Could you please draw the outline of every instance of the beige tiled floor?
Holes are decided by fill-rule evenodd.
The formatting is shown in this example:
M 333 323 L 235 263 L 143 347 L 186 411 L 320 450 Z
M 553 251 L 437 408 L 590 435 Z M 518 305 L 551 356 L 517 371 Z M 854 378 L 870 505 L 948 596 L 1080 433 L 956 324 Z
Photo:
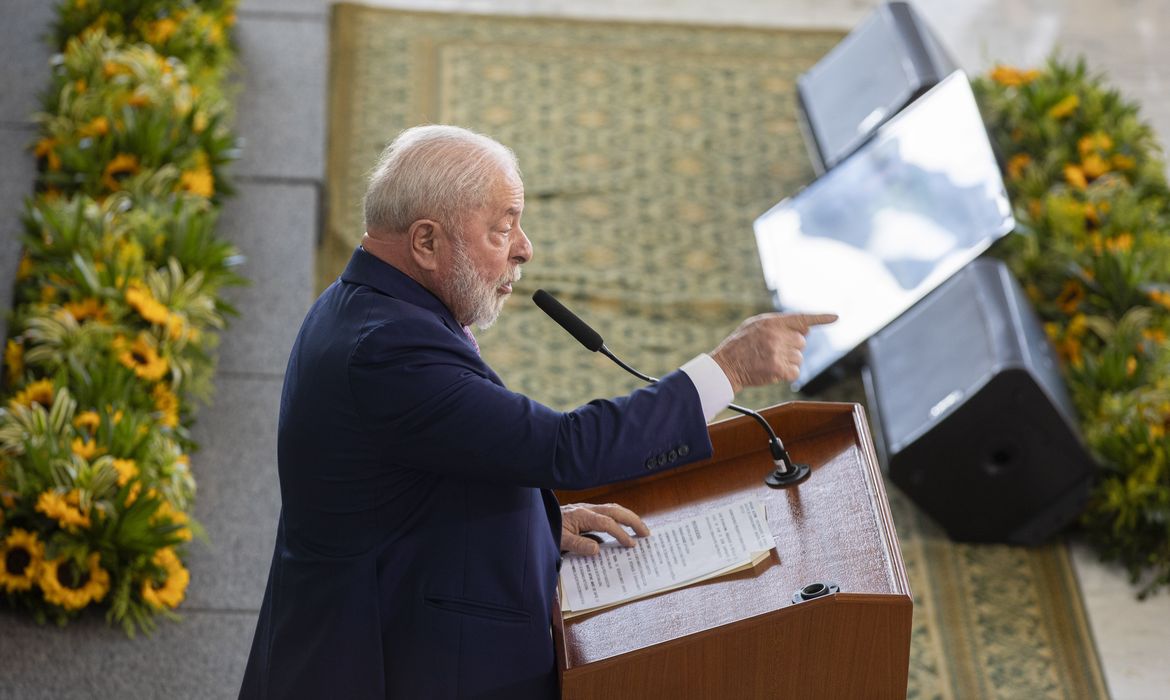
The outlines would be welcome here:
M 1116 87 L 1139 102 L 1165 144 L 1170 144 L 1170 55 L 1170 0 L 919 0 L 914 3 L 962 67 L 974 74 L 1000 62 L 1024 66 L 1038 65 L 1056 49 L 1067 55 L 1085 54 L 1094 70 L 1106 72 Z M 865 17 L 878 2 L 873 0 L 364 0 L 370 4 L 421 9 L 495 13 L 789 27 L 849 28 Z M 1076 545 L 1072 551 L 1112 695 L 1120 700 L 1170 698 L 1170 593 L 1138 604 L 1121 570 L 1099 564 L 1090 550 Z

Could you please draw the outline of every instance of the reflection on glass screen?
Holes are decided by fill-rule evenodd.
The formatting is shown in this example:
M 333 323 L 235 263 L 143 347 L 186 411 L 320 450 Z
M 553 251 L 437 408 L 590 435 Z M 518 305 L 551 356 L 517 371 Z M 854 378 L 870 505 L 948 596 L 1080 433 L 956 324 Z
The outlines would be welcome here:
M 956 71 L 882 127 L 864 147 L 796 195 L 781 202 L 756 220 L 754 227 L 766 283 L 772 291 L 777 308 L 785 311 L 837 312 L 841 320 L 810 332 L 801 379 L 793 385 L 799 389 L 850 352 L 1014 227 L 1006 192 L 966 76 Z

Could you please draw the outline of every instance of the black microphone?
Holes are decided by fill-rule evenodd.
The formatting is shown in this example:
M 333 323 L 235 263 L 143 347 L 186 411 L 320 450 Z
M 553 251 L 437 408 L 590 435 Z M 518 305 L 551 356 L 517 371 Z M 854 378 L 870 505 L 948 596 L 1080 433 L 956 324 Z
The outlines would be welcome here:
M 610 351 L 606 346 L 600 334 L 543 289 L 538 289 L 532 297 L 535 304 L 590 351 L 600 352 L 630 373 L 649 383 L 656 383 L 658 379 L 642 373 L 628 365 Z M 765 478 L 765 483 L 772 488 L 781 488 L 803 481 L 810 473 L 809 465 L 793 463 L 785 447 L 766 420 L 754 410 L 733 404 L 728 404 L 729 409 L 754 418 L 768 434 L 770 450 L 776 469 Z

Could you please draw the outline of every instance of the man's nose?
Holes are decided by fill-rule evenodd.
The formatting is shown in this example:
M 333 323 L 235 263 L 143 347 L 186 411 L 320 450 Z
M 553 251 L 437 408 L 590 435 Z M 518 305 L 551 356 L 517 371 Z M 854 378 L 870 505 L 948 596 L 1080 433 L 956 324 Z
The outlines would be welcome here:
M 522 229 L 519 229 L 519 235 L 514 245 L 512 253 L 512 259 L 519 264 L 524 264 L 530 261 L 533 254 L 533 250 L 530 239 L 525 234 Z

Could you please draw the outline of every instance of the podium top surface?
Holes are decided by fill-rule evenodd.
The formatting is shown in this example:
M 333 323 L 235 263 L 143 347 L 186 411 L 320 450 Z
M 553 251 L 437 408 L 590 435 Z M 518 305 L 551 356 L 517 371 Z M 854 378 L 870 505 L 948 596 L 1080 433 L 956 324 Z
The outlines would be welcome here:
M 769 558 L 752 569 L 567 620 L 557 620 L 560 661 L 565 671 L 738 623 L 749 624 L 754 617 L 782 614 L 793 605 L 792 594 L 810 583 L 835 583 L 843 594 L 909 598 L 909 589 L 880 473 L 863 410 L 856 404 L 793 402 L 762 411 L 797 462 L 811 464 L 812 474 L 802 484 L 777 491 L 762 482 L 773 466 L 761 426 L 745 417 L 721 422 L 710 426 L 715 455 L 709 460 L 640 480 L 559 495 L 562 501 L 616 502 L 638 512 L 651 528 L 749 497 L 763 501 L 776 546 Z

